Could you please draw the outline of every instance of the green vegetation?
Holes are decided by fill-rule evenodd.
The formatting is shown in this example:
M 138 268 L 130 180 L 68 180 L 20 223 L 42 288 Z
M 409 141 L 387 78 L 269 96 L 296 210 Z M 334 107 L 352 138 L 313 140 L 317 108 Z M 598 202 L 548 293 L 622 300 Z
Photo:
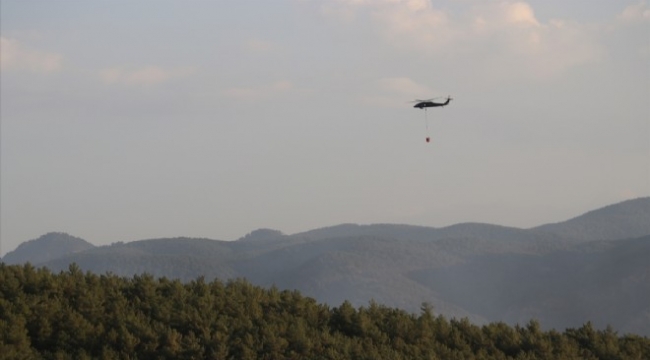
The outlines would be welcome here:
M 650 359 L 650 338 L 631 335 L 619 335 L 611 329 L 596 331 L 589 322 L 580 328 L 563 331 L 541 331 L 539 322 L 531 321 L 524 326 L 511 327 L 501 322 L 478 327 L 465 319 L 457 320 L 434 315 L 431 307 L 425 303 L 419 316 L 373 303 L 357 309 L 347 302 L 333 309 L 295 291 L 259 288 L 242 280 L 206 282 L 202 277 L 188 283 L 145 275 L 130 278 L 84 273 L 75 265 L 58 274 L 29 265 L 15 266 L 0 264 L 0 358 L 13 359 L 58 358 L 153 359 L 162 358 L 255 359 Z

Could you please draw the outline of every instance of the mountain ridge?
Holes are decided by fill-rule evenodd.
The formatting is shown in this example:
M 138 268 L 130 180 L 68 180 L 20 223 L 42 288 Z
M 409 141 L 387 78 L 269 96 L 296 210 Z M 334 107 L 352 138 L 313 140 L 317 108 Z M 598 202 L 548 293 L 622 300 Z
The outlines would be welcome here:
M 65 271 L 72 262 L 85 271 L 131 276 L 143 273 L 188 281 L 198 277 L 226 279 L 245 278 L 257 285 L 297 290 L 320 301 L 335 305 L 346 300 L 359 307 L 373 301 L 417 312 L 423 302 L 431 303 L 443 315 L 453 317 L 467 317 L 478 323 L 492 321 L 522 322 L 536 316 L 547 327 L 572 327 L 593 319 L 600 327 L 611 323 L 617 330 L 650 335 L 650 309 L 642 306 L 650 301 L 650 231 L 642 237 L 627 236 L 644 229 L 645 224 L 632 225 L 629 233 L 620 231 L 620 224 L 639 222 L 650 216 L 650 198 L 642 198 L 637 201 L 619 203 L 589 212 L 565 222 L 526 229 L 479 223 L 462 223 L 440 228 L 393 224 L 342 224 L 289 235 L 270 229 L 255 230 L 235 242 L 195 238 L 171 238 L 143 240 L 97 247 L 92 246 L 82 251 L 71 251 L 31 263 L 57 271 Z M 601 239 L 602 231 L 595 231 L 593 239 L 582 229 L 594 219 L 602 225 L 611 222 L 620 236 L 615 239 Z M 23 259 L 40 244 L 47 245 L 47 238 L 19 247 Z M 569 236 L 572 223 L 582 237 Z M 601 288 L 613 294 L 621 294 L 621 298 L 601 294 Z M 591 298 L 608 305 L 606 309 Z
M 532 229 L 556 234 L 564 237 L 577 239 L 582 241 L 587 240 L 613 240 L 619 238 L 628 238 L 639 237 L 650 234 L 650 197 L 642 197 L 613 204 L 590 211 L 581 215 L 562 222 L 546 224 L 532 228 Z
M 69 254 L 83 251 L 94 248 L 96 246 L 81 238 L 75 237 L 63 232 L 51 232 L 43 235 L 38 238 L 21 243 L 15 250 L 8 253 L 1 260 L 7 264 L 27 262 L 38 263 L 46 262 Z

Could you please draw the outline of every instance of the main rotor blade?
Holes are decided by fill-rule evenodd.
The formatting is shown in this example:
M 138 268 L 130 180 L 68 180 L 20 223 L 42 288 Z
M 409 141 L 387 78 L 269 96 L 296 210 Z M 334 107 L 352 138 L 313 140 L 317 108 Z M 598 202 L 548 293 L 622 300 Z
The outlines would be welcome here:
M 436 97 L 428 99 L 417 99 L 412 102 L 427 102 L 432 101 L 438 99 L 445 98 L 442 96 L 438 96 L 440 97 Z

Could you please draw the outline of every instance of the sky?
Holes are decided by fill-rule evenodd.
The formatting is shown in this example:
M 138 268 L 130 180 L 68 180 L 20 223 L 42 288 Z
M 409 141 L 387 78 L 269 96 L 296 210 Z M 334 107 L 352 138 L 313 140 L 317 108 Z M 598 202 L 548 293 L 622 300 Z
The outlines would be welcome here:
M 70 233 L 98 245 L 153 238 L 182 236 L 234 240 L 258 228 L 273 228 L 289 234 L 342 223 L 393 223 L 441 227 L 463 222 L 480 222 L 525 228 L 568 219 L 593 209 L 650 194 L 650 5 L 649 1 L 573 0 L 448 0 L 120 1 L 0 1 L 0 217 L 1 255 L 16 248 L 20 243 L 53 231 Z M 449 95 L 454 98 L 448 107 L 420 111 L 409 101 Z

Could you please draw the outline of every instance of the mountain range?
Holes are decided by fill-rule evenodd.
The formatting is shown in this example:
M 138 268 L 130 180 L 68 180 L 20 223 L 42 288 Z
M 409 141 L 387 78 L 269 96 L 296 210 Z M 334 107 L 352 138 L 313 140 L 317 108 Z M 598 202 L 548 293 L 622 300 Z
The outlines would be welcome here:
M 130 276 L 147 272 L 155 276 L 190 280 L 201 276 L 209 280 L 244 278 L 256 285 L 297 290 L 322 302 L 337 306 L 346 299 L 356 306 L 366 306 L 371 301 L 416 312 L 424 302 L 433 306 L 435 312 L 451 317 L 466 317 L 476 323 L 501 321 L 510 324 L 522 324 L 536 318 L 544 328 L 562 329 L 580 326 L 588 321 L 600 329 L 609 326 L 620 332 L 650 336 L 650 196 L 607 206 L 563 222 L 524 229 L 487 224 L 464 223 L 442 228 L 389 224 L 360 225 L 343 224 L 290 235 L 271 229 L 258 229 L 235 241 L 189 238 L 153 239 L 99 246 L 64 233 L 50 233 L 24 243 L 1 259 L 7 264 L 29 263 L 55 271 L 66 271 L 73 262 L 86 271 Z

